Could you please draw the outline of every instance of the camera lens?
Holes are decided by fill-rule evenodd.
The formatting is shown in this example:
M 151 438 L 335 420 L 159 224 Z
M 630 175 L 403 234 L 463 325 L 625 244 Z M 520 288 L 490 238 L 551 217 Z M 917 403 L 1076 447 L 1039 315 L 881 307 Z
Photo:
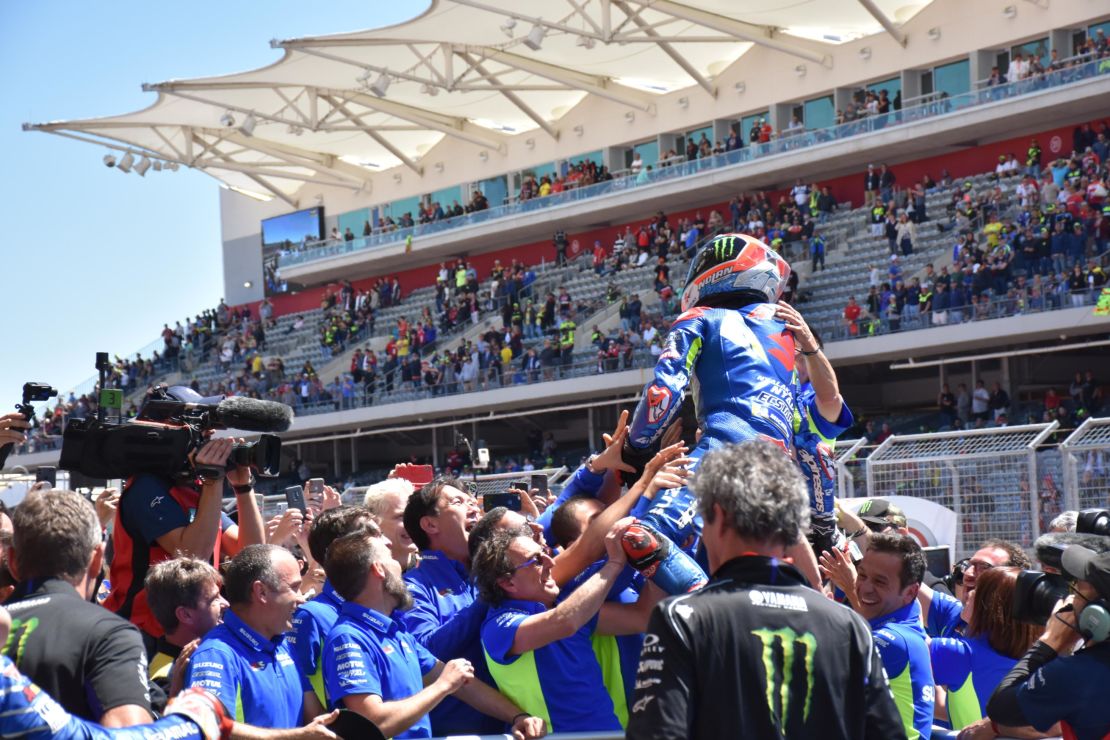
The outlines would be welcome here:
M 1014 619 L 1020 622 L 1042 625 L 1046 624 L 1057 602 L 1068 595 L 1067 581 L 1063 576 L 1035 571 L 1022 571 L 1017 578 L 1013 603 Z
M 1110 510 L 1102 509 L 1088 509 L 1080 512 L 1077 519 L 1076 528 L 1076 533 L 1083 533 L 1094 534 L 1102 536 L 1110 536 Z

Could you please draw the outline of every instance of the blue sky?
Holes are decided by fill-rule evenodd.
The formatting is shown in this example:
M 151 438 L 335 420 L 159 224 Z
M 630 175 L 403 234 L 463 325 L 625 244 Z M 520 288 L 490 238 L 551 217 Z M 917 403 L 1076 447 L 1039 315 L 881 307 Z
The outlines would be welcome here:
M 243 71 L 276 61 L 281 53 L 269 47 L 269 39 L 344 32 L 398 23 L 422 12 L 427 0 L 359 0 L 236 2 L 197 0 L 183 5 L 122 0 L 103 3 L 67 1 L 0 2 L 0 148 L 5 154 L 0 199 L 7 213 L 6 242 L 0 248 L 0 269 L 6 288 L 0 330 L 4 359 L 0 367 L 0 414 L 11 409 L 28 379 L 50 383 L 63 392 L 93 375 L 94 353 L 100 349 L 123 357 L 157 339 L 162 326 L 215 305 L 223 293 L 217 182 L 208 176 L 182 168 L 175 172 L 148 172 L 145 178 L 104 167 L 105 149 L 47 134 L 21 131 L 21 123 L 97 117 L 133 111 L 153 103 L 156 94 L 141 92 L 141 83 Z

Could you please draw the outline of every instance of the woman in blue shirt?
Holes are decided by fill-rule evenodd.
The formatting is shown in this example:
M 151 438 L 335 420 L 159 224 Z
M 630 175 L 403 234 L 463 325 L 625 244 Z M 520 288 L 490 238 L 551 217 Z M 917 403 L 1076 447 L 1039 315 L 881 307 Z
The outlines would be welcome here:
M 978 576 L 975 589 L 969 591 L 961 616 L 967 624 L 963 635 L 933 639 L 929 645 L 935 683 L 947 689 L 947 708 L 952 728 L 956 731 L 985 717 L 987 702 L 996 687 L 1035 641 L 1042 630 L 1040 626 L 1018 622 L 1013 617 L 1013 596 L 1019 568 L 998 566 L 982 572 Z

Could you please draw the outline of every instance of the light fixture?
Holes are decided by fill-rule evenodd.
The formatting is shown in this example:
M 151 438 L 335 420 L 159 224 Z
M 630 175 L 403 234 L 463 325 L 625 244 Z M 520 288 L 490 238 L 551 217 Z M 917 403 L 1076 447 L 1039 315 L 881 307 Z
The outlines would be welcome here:
M 438 95 L 439 90 L 437 86 L 430 84 L 426 83 L 421 86 L 421 91 L 422 93 L 431 97 L 434 97 Z
M 508 37 L 512 38 L 517 22 L 515 18 L 509 17 L 500 27 L 501 31 Z
M 118 169 L 126 173 L 130 171 L 134 163 L 134 156 L 128 151 L 119 161 L 117 165 Z
M 373 68 L 367 67 L 363 71 L 356 79 L 359 83 L 366 84 L 369 79 L 373 76 L 374 72 Z
M 625 120 L 629 123 L 632 123 L 635 119 L 635 113 L 632 111 L 627 111 L 624 115 Z
M 300 136 L 304 133 L 304 129 L 300 126 L 293 124 L 289 124 L 287 128 L 287 133 L 296 136 Z
M 863 60 L 867 60 L 871 59 L 872 51 L 870 47 L 863 47 L 858 50 L 859 57 Z
M 485 150 L 483 150 L 479 152 L 479 158 L 484 162 L 488 160 L 489 156 L 488 152 Z
M 387 74 L 383 73 L 369 86 L 369 90 L 378 97 L 384 97 L 391 83 L 390 77 Z
M 573 127 L 574 133 L 579 137 L 583 136 L 584 131 L 584 127 L 581 125 L 577 125 Z
M 1002 13 L 1006 18 L 1012 19 L 1016 17 L 1017 13 L 1017 9 L 1016 5 L 1008 5 L 1003 8 Z
M 535 138 L 529 138 L 524 141 L 526 147 L 531 150 L 535 148 Z
M 393 179 L 396 184 L 400 184 L 402 181 L 402 175 L 399 173 L 394 173 L 393 175 Z
M 142 177 L 151 168 L 152 164 L 151 160 L 148 157 L 144 156 L 134 167 L 136 174 Z
M 162 171 L 163 167 L 163 163 L 158 160 L 153 160 L 153 170 L 157 172 Z
M 444 163 L 442 162 L 436 162 L 434 166 L 437 172 L 443 173 L 444 169 Z
M 248 289 L 252 287 L 253 283 L 250 281 L 246 281 L 243 283 L 243 287 Z
M 235 120 L 231 113 L 232 112 L 225 112 L 219 120 L 222 125 L 226 127 L 231 127 L 235 125 Z
M 177 171 L 179 167 L 178 163 L 174 162 L 169 162 L 165 164 L 165 168 L 175 172 Z
M 107 167 L 111 168 L 116 165 L 116 159 L 113 154 L 109 153 L 103 157 L 103 162 Z
M 252 136 L 254 129 L 257 124 L 257 120 L 252 112 L 247 115 L 240 126 L 239 129 L 242 134 L 246 136 Z
M 584 48 L 588 50 L 594 48 L 595 44 L 595 39 L 591 36 L 579 36 L 576 41 L 576 46 Z
M 677 100 L 678 105 L 683 108 L 688 108 L 689 104 L 689 97 L 683 96 Z
M 523 44 L 534 51 L 538 51 L 541 49 L 543 40 L 546 34 L 546 29 L 542 26 L 536 23 L 523 40 Z
M 796 66 L 795 65 L 794 70 L 795 74 L 799 77 L 804 77 L 807 72 L 807 68 L 805 64 L 800 64 Z
M 746 83 L 742 81 L 738 81 L 740 82 L 735 83 L 734 88 L 738 94 L 743 94 L 746 90 Z
M 927 33 L 929 38 L 935 41 L 941 39 L 941 29 L 938 27 L 931 27 Z

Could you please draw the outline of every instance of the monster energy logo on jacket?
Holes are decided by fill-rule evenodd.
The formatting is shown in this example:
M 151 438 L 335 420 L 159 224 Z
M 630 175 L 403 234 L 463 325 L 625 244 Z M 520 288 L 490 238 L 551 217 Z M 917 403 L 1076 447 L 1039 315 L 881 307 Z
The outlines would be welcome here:
M 777 629 L 758 629 L 751 632 L 762 643 L 762 660 L 766 675 L 766 697 L 769 712 L 780 732 L 786 734 L 792 711 L 796 721 L 807 722 L 810 711 L 814 684 L 814 658 L 817 648 L 816 638 L 810 632 L 798 633 L 788 627 Z M 794 695 L 795 681 L 805 682 L 805 696 Z
M 726 236 L 715 239 L 713 244 L 715 257 L 719 262 L 732 257 L 739 240 L 736 236 Z

